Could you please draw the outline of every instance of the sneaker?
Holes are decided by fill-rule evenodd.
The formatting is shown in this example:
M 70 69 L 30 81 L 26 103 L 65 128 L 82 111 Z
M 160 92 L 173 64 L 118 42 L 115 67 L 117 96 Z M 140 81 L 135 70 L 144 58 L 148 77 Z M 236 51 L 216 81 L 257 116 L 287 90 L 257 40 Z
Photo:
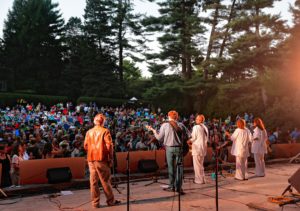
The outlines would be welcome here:
M 16 185 L 18 186 L 14 186 L 17 188 L 21 188 L 21 185 Z
M 8 188 L 15 188 L 17 186 L 14 185 L 12 185 Z

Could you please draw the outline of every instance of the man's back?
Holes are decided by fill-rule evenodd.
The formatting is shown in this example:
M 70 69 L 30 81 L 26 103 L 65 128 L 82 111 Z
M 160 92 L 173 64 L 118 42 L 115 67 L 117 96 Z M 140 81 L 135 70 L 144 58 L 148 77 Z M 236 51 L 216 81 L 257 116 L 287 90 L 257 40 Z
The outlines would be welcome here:
M 95 126 L 95 127 L 89 130 L 86 135 L 84 145 L 85 150 L 87 150 L 87 157 L 88 161 L 107 161 L 109 158 L 110 153 L 112 149 L 112 139 L 109 130 L 103 127 L 97 126 Z

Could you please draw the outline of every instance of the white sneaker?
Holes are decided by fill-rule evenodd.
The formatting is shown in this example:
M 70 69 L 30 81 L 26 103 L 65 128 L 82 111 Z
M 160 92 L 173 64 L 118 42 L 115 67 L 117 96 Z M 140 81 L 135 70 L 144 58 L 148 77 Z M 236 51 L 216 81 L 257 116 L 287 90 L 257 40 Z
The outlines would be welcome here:
M 20 188 L 21 186 L 22 185 L 17 185 L 16 188 Z
M 14 185 L 12 185 L 8 188 L 15 188 L 17 186 Z

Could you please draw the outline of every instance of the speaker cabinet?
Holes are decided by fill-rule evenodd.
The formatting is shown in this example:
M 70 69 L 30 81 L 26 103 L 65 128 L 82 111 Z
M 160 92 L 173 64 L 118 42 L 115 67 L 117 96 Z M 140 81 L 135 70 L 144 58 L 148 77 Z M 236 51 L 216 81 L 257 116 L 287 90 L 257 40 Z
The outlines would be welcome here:
M 138 170 L 143 173 L 149 173 L 156 172 L 159 168 L 159 167 L 156 161 L 155 160 L 147 159 L 141 159 L 143 160 L 139 160 L 138 165 Z
M 60 168 L 52 168 L 47 170 L 47 175 L 48 183 L 51 184 L 55 184 L 59 183 L 70 182 L 72 178 L 72 173 L 69 167 L 64 167 Z

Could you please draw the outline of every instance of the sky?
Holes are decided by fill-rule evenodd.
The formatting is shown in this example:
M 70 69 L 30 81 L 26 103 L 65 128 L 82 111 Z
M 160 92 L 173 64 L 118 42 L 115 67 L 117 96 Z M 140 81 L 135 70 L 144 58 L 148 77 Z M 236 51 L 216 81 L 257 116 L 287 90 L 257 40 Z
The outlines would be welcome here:
M 51 0 L 54 2 L 58 3 L 61 11 L 62 15 L 66 22 L 70 17 L 74 16 L 83 18 L 82 17 L 84 13 L 84 9 L 86 4 L 86 0 Z M 282 0 L 275 3 L 274 8 L 268 10 L 275 14 L 281 14 L 282 18 L 286 20 L 291 24 L 291 15 L 289 11 L 289 5 L 294 4 L 295 0 Z M 154 16 L 158 15 L 158 7 L 155 3 L 151 3 L 146 0 L 133 0 L 135 7 L 135 11 L 139 13 L 143 13 L 149 15 L 154 15 Z M 2 38 L 4 21 L 6 19 L 9 9 L 11 9 L 14 0 L 0 0 L 0 38 Z M 142 70 L 144 76 L 149 76 L 149 73 L 145 69 L 145 63 L 139 65 Z M 157 49 L 159 48 L 157 42 L 154 42 L 152 45 Z M 225 0 L 229 2 L 231 1 Z

